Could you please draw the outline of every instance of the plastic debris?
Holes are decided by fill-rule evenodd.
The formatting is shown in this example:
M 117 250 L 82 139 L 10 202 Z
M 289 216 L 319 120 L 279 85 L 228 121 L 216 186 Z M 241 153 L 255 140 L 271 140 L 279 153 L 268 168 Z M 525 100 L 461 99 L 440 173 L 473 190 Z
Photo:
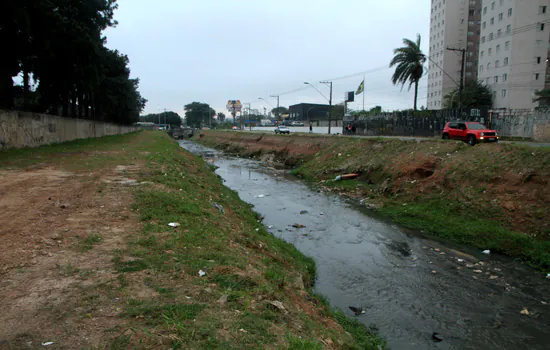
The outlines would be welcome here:
M 180 223 L 172 222 L 174 223 L 169 223 L 168 226 L 173 227 L 179 227 L 180 225 Z
M 524 307 L 522 311 L 521 310 L 520 314 L 529 316 L 530 314 L 530 313 L 527 308 Z
M 432 340 L 436 341 L 434 342 L 439 342 L 443 341 L 443 337 L 438 333 L 437 332 L 433 332 L 432 335 Z
M 295 223 L 297 224 L 293 224 L 292 227 L 299 228 L 304 228 L 307 227 L 302 224 Z
M 323 211 L 322 213 L 321 211 L 319 215 L 324 215 Z
M 206 272 L 201 269 L 200 271 L 199 269 L 199 273 L 198 273 L 200 277 L 202 277 L 206 275 Z
M 268 228 L 268 229 L 272 229 L 273 227 L 273 225 L 269 225 Z
M 263 198 L 266 196 L 264 194 L 260 194 L 255 197 L 257 198 Z
M 259 228 L 254 229 L 256 230 L 257 233 L 259 230 Z
M 339 175 L 335 177 L 337 178 L 334 179 L 334 181 L 340 181 L 341 180 L 341 176 Z
M 286 310 L 285 309 L 283 304 L 281 303 L 283 302 L 277 301 L 267 301 L 268 304 L 272 305 L 278 309 L 282 311 Z
M 48 346 L 53 344 L 53 342 L 49 341 L 51 342 L 44 342 L 40 344 L 43 346 Z
M 358 316 L 362 314 L 365 314 L 365 310 L 363 310 L 363 307 L 359 306 L 360 307 L 350 306 L 349 305 L 349 309 L 356 315 L 354 316 Z
M 481 253 L 489 255 L 490 254 L 490 250 L 485 250 Z
M 548 273 L 546 277 L 548 279 L 550 279 L 550 273 Z
M 482 273 L 482 270 L 473 270 L 474 273 Z
M 492 275 L 488 278 L 491 280 L 497 279 L 499 277 L 495 275 Z
M 459 259 L 461 258 L 457 259 L 458 262 L 464 262 L 464 259 Z
M 212 202 L 213 207 L 214 207 L 219 210 L 222 214 L 225 214 L 225 212 L 223 208 L 224 207 L 214 202 Z

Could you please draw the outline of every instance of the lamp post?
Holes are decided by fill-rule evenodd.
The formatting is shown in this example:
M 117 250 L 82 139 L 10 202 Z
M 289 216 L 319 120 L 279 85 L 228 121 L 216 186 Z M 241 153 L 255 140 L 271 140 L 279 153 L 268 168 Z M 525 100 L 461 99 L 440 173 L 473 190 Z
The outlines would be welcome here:
M 329 124 L 328 129 L 328 134 L 331 135 L 331 120 L 332 100 L 332 82 L 326 81 L 321 81 L 320 83 L 324 84 L 328 86 L 329 86 L 330 90 L 329 98 L 328 98 L 312 84 L 308 82 L 304 82 L 304 84 L 312 86 L 315 90 L 329 102 L 329 111 L 328 120 Z

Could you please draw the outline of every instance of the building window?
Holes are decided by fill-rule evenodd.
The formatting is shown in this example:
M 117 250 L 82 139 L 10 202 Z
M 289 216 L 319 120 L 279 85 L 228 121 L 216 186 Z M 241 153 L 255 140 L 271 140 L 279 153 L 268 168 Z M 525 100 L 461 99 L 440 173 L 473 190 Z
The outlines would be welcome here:
M 539 27 L 540 29 L 540 31 L 544 31 L 545 27 L 545 24 L 543 23 L 541 23 Z
M 486 27 L 486 22 L 483 22 L 482 27 L 482 29 L 485 29 Z
M 473 36 L 474 34 L 474 32 L 470 31 L 466 34 L 469 36 Z
M 511 24 L 507 25 L 506 32 L 508 34 L 512 33 L 511 32 L 511 25 L 509 25 Z
M 466 77 L 471 77 L 472 75 L 472 73 L 470 72 L 466 72 Z
M 487 12 L 487 7 L 484 7 L 483 11 L 483 15 L 485 15 Z
M 468 67 L 472 67 L 472 62 L 466 62 L 466 66 Z
M 468 52 L 468 56 L 471 57 L 473 56 L 473 52 L 469 51 L 471 52 Z
M 499 68 L 500 66 L 500 62 L 501 61 L 497 60 L 495 62 L 495 68 Z
M 536 73 L 535 76 L 535 80 L 539 80 L 539 78 L 540 74 L 538 73 Z
M 540 64 L 541 62 L 541 57 L 539 57 L 541 56 L 537 57 L 537 64 Z
M 492 48 L 489 48 L 488 51 L 488 56 L 491 56 L 492 54 Z
M 473 46 L 473 42 L 469 41 L 467 43 L 468 48 L 469 47 Z
M 497 37 L 501 37 L 502 33 L 501 34 L 501 29 L 498 29 L 497 33 Z
M 513 12 L 512 8 L 511 7 L 508 11 L 508 17 L 511 17 Z
M 504 82 L 507 81 L 507 73 L 504 73 L 502 77 L 502 79 Z
M 490 21 L 490 24 L 493 25 L 494 25 L 494 17 L 492 17 Z
M 479 71 L 480 73 L 484 71 L 484 66 L 482 65 L 479 66 Z
M 468 22 L 469 26 L 473 26 L 475 23 L 475 21 L 470 21 Z
M 503 13 L 500 13 L 498 16 L 498 18 L 499 22 L 503 20 Z
M 493 65 L 489 62 L 487 65 L 487 70 L 490 70 L 492 66 Z
M 481 42 L 484 43 L 485 43 L 485 37 L 484 35 L 481 39 Z
M 497 45 L 496 48 L 496 53 L 497 55 L 500 51 L 500 45 Z
M 480 57 L 483 58 L 484 56 L 484 51 L 481 51 L 480 53 Z
M 498 83 L 498 79 L 499 77 L 498 76 L 494 76 L 494 83 Z
M 496 97 L 496 91 L 493 91 L 493 99 L 497 98 Z
M 493 33 L 490 33 L 489 36 L 489 40 L 488 38 L 489 41 L 493 40 Z
M 510 41 L 506 41 L 505 44 L 505 50 L 509 50 L 510 45 Z
M 541 14 L 545 14 L 547 9 L 547 6 L 541 6 L 539 7 L 539 11 Z
M 503 89 L 501 93 L 502 95 L 502 97 L 506 97 L 507 90 L 505 89 Z
M 495 2 L 492 2 L 491 6 L 491 10 L 494 10 L 495 8 Z
M 505 57 L 504 60 L 504 66 L 507 66 L 508 64 L 508 57 Z

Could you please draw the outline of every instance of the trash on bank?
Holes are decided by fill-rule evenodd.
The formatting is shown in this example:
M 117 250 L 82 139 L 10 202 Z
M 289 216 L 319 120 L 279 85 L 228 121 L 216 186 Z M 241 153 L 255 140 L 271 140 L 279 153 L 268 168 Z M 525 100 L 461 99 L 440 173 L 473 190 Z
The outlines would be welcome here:
M 365 312 L 361 306 L 357 307 L 353 306 L 349 306 L 349 309 L 356 315 L 354 316 L 358 316 L 365 313 Z
M 490 254 L 490 250 L 485 250 L 481 253 L 489 255 Z
M 173 223 L 169 223 L 168 226 L 173 227 L 179 227 L 180 225 L 180 223 L 174 222 Z
M 338 181 L 348 179 L 353 179 L 357 178 L 360 174 L 354 173 L 349 173 L 351 174 L 338 175 L 334 180 L 334 181 Z
M 43 346 L 48 346 L 53 344 L 53 342 L 49 341 L 51 342 L 44 342 L 40 344 Z
M 546 277 L 548 279 L 550 279 L 550 273 L 548 273 Z
M 222 214 L 225 214 L 225 212 L 223 208 L 224 207 L 214 202 L 212 202 L 213 207 L 214 207 L 219 210 Z
M 199 273 L 198 273 L 200 277 L 202 277 L 206 275 L 206 272 L 201 269 L 200 271 L 199 269 Z
M 522 311 L 521 310 L 520 314 L 529 316 L 530 314 L 530 313 L 527 308 L 524 307 Z
M 273 225 L 269 225 L 268 228 L 268 229 L 272 229 L 273 227 Z

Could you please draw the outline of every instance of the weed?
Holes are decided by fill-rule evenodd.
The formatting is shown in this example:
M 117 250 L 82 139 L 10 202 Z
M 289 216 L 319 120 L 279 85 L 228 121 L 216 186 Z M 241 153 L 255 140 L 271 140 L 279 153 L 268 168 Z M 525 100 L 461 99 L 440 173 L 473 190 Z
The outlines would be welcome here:
M 84 238 L 81 242 L 80 247 L 81 251 L 87 251 L 92 249 L 95 244 L 100 243 L 103 239 L 102 235 L 100 234 L 91 234 Z

